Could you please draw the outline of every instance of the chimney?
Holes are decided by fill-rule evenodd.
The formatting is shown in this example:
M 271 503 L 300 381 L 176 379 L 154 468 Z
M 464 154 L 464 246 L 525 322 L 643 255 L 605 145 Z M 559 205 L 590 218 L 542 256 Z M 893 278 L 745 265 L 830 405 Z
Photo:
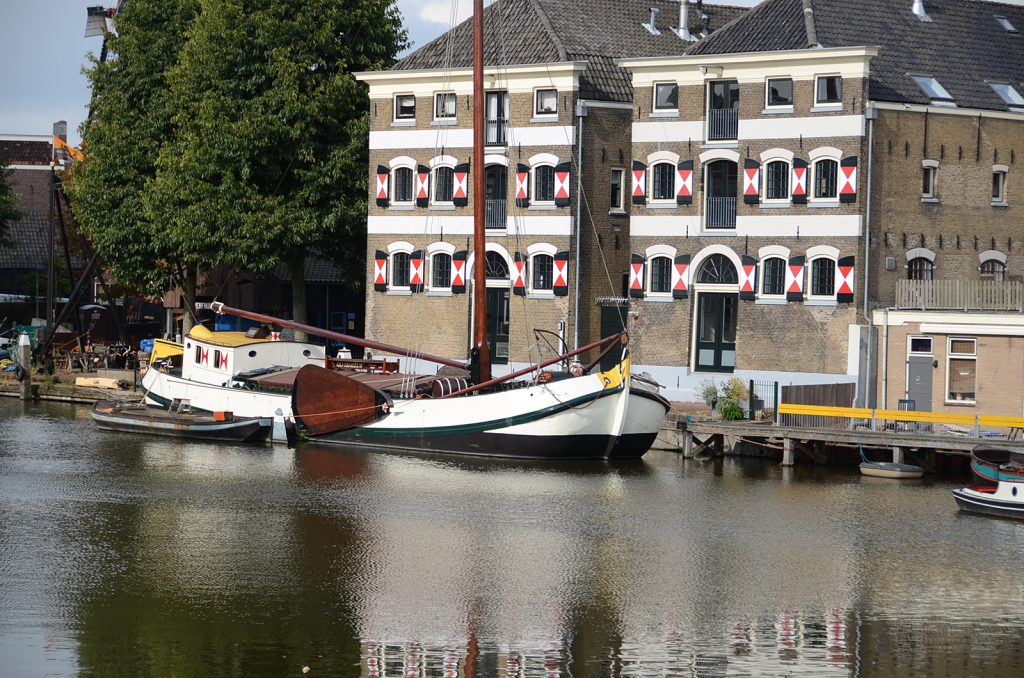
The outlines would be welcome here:
M 642 25 L 650 34 L 655 35 L 660 35 L 660 31 L 656 27 L 656 19 L 659 9 L 652 7 L 650 9 L 650 23 L 643 23 Z
M 679 22 L 678 28 L 671 28 L 672 32 L 684 41 L 693 42 L 699 40 L 689 31 L 689 14 L 688 10 L 689 0 L 679 0 L 680 5 Z
M 918 17 L 923 22 L 932 22 L 925 9 L 923 0 L 914 0 L 912 8 L 912 13 Z

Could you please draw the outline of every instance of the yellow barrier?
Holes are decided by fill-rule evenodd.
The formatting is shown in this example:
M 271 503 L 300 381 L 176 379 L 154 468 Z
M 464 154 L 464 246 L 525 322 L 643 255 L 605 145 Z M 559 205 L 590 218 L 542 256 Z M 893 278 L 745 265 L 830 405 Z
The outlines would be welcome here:
M 992 415 L 980 415 L 925 412 L 898 410 L 874 410 L 866 408 L 851 408 L 783 403 L 778 406 L 778 414 L 802 415 L 860 419 L 895 420 L 905 422 L 915 422 L 949 424 L 1004 428 L 1024 428 L 1024 418 Z

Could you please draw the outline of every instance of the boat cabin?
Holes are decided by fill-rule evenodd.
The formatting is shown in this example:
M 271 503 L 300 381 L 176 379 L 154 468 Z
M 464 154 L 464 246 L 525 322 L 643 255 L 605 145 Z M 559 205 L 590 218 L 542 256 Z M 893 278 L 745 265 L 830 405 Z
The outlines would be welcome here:
M 222 385 L 231 380 L 234 375 L 274 366 L 297 368 L 309 364 L 325 366 L 325 350 L 323 346 L 301 342 L 280 340 L 278 333 L 260 333 L 255 327 L 246 332 L 213 332 L 202 326 L 193 328 L 184 341 L 182 360 L 182 378 L 196 382 L 214 385 Z

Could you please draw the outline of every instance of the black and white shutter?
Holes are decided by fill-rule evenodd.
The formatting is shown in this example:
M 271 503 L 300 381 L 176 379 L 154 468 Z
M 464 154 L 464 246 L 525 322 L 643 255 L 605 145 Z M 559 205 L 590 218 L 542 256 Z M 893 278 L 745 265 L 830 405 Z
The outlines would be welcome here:
M 451 288 L 452 294 L 462 294 L 466 292 L 466 270 L 467 250 L 455 252 L 452 256 Z
M 512 289 L 514 294 L 521 296 L 526 295 L 526 283 L 525 279 L 526 273 L 526 259 L 521 252 L 514 252 L 514 265 L 511 273 L 512 279 Z
M 468 205 L 468 180 L 470 168 L 470 163 L 463 163 L 455 166 L 453 172 L 453 204 L 458 207 L 463 207 Z
M 376 176 L 376 205 L 379 207 L 387 207 L 389 204 L 389 187 L 390 171 L 389 167 L 382 165 L 378 165 Z
M 785 277 L 786 293 L 786 300 L 792 302 L 799 302 L 803 300 L 804 296 L 804 280 L 805 256 L 794 256 L 789 259 Z
M 677 165 L 676 190 L 676 200 L 678 205 L 692 205 L 694 176 L 693 168 L 694 164 L 692 160 L 680 161 Z
M 568 278 L 569 272 L 568 268 L 569 252 L 567 251 L 556 252 L 553 261 L 553 291 L 555 296 L 568 296 Z
M 634 160 L 632 164 L 632 204 L 637 205 L 645 205 L 647 201 L 647 167 L 644 163 Z
M 422 292 L 424 288 L 424 259 L 422 250 L 417 250 L 411 253 L 409 261 L 409 285 L 411 292 L 416 293 Z
M 555 168 L 554 201 L 556 206 L 564 207 L 569 205 L 571 192 L 570 188 L 571 174 L 571 161 L 558 164 Z
M 373 286 L 375 291 L 383 292 L 387 290 L 388 272 L 388 254 L 380 250 L 375 251 L 374 266 L 374 282 Z
M 529 184 L 530 170 L 528 166 L 518 162 L 516 170 L 516 190 L 515 203 L 517 207 L 524 208 L 529 207 Z
M 629 296 L 635 298 L 643 298 L 645 290 L 645 268 L 646 260 L 641 254 L 632 253 L 631 258 L 629 284 Z
M 427 207 L 429 203 L 430 187 L 430 167 L 423 165 L 419 165 L 417 170 L 416 183 L 416 196 L 415 200 L 418 207 Z
M 686 254 L 682 255 L 677 255 L 674 260 L 674 265 L 672 273 L 672 297 L 678 299 L 684 299 L 688 297 L 690 255 Z
M 741 269 L 739 273 L 739 298 L 742 300 L 755 300 L 756 282 L 757 260 L 748 254 L 741 257 Z
M 795 204 L 806 204 L 808 196 L 809 176 L 808 163 L 802 159 L 794 157 L 792 162 L 791 177 L 791 190 L 792 202 Z
M 745 204 L 758 204 L 760 192 L 760 164 L 755 160 L 749 158 L 744 161 L 743 180 L 743 200 Z
M 837 264 L 838 279 L 837 282 L 837 303 L 851 303 L 854 301 L 855 283 L 855 256 L 846 256 L 838 259 Z
M 839 175 L 838 179 L 839 185 L 839 199 L 841 203 L 851 203 L 856 202 L 857 194 L 857 168 L 858 160 L 856 156 L 850 156 L 840 160 Z

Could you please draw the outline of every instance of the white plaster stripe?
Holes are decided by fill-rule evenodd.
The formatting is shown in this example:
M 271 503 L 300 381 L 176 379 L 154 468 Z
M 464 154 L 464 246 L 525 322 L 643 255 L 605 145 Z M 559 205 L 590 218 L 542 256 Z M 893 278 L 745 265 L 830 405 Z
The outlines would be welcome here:
M 422 130 L 395 129 L 369 131 L 369 148 L 375 150 L 416 149 L 435 149 L 442 146 L 446 149 L 463 148 L 471 148 L 473 141 L 473 129 L 459 128 L 446 130 L 440 133 L 436 129 Z M 574 127 L 570 125 L 545 125 L 529 127 L 512 127 L 507 130 L 508 146 L 566 146 L 574 143 Z
M 448 216 L 432 215 L 405 215 L 401 216 L 381 215 L 372 215 L 368 217 L 367 229 L 369 234 L 410 235 L 437 235 L 443 232 L 446 235 L 471 235 L 473 230 L 473 219 L 472 215 Z M 507 216 L 507 235 L 555 235 L 568 236 L 571 230 L 572 218 L 567 215 L 540 216 Z
M 685 236 L 689 226 L 689 235 L 693 236 L 698 234 L 700 227 L 700 216 L 696 215 L 678 216 L 662 216 L 632 216 L 630 223 L 630 236 Z
M 704 135 L 704 126 L 702 121 L 654 121 L 650 122 L 634 122 L 632 128 L 633 143 L 676 141 L 685 141 L 689 139 L 702 140 Z
M 763 140 L 808 138 L 851 137 L 863 136 L 865 127 L 864 116 L 860 115 L 837 116 L 823 115 L 810 117 L 787 118 L 739 119 L 738 140 Z M 699 121 L 670 121 L 634 122 L 632 126 L 633 143 L 702 141 L 704 137 L 704 122 Z
M 675 236 L 722 235 L 782 237 L 789 236 L 818 236 L 856 237 L 861 235 L 862 215 L 822 215 L 795 214 L 791 215 L 772 215 L 738 216 L 736 230 L 712 229 L 701 231 L 701 219 L 700 215 L 656 216 L 632 216 L 630 223 L 631 236 Z

